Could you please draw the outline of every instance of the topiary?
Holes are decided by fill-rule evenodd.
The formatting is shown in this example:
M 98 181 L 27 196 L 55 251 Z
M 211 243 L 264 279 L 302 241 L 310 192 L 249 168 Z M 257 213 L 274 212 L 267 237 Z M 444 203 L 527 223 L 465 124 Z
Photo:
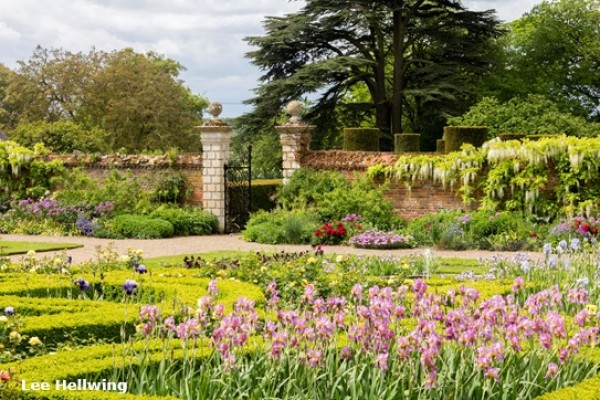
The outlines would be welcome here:
M 483 126 L 446 126 L 444 129 L 445 151 L 446 152 L 460 151 L 462 145 L 466 143 L 471 144 L 476 147 L 481 147 L 488 137 L 488 128 Z
M 109 229 L 118 237 L 142 239 L 151 239 L 172 237 L 174 233 L 174 229 L 172 224 L 166 220 L 148 217 L 142 215 L 126 214 L 122 214 L 113 219 Z
M 394 135 L 394 149 L 395 153 L 412 152 L 420 152 L 420 139 L 421 135 L 417 133 L 404 133 Z
M 343 132 L 343 150 L 350 151 L 379 151 L 380 130 L 375 128 L 345 128 Z

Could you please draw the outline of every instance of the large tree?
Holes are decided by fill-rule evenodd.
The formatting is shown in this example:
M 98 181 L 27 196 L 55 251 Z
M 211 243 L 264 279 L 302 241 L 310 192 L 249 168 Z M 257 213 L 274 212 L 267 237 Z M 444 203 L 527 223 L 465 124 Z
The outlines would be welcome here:
M 84 129 L 71 129 L 70 132 L 92 132 L 105 131 L 108 148 L 115 150 L 122 148 L 132 151 L 147 149 L 166 149 L 170 147 L 193 149 L 195 136 L 191 128 L 201 121 L 202 108 L 206 105 L 206 101 L 190 91 L 178 77 L 183 67 L 177 62 L 154 53 L 140 54 L 128 49 L 108 53 L 95 50 L 85 53 L 73 53 L 59 49 L 46 49 L 38 47 L 30 59 L 19 63 L 18 69 L 13 73 L 6 91 L 5 101 L 0 106 L 11 111 L 12 118 L 6 120 L 9 132 L 42 121 L 50 124 L 61 121 L 69 121 Z M 53 132 L 59 127 L 72 125 L 57 124 L 51 127 Z
M 498 23 L 491 12 L 476 12 L 465 9 L 458 0 L 397 0 L 377 1 L 355 0 L 308 0 L 300 11 L 280 17 L 267 17 L 264 23 L 266 35 L 247 38 L 249 43 L 258 49 L 247 54 L 254 64 L 264 71 L 254 98 L 248 101 L 255 109 L 241 119 L 243 123 L 257 129 L 270 123 L 286 101 L 314 93 L 318 93 L 318 99 L 308 115 L 322 127 L 330 122 L 333 111 L 350 90 L 357 85 L 365 85 L 369 94 L 369 105 L 374 111 L 376 126 L 388 134 L 403 131 L 404 116 L 419 109 L 420 103 L 442 101 L 463 95 L 467 89 L 460 78 L 477 75 L 490 66 L 485 56 L 485 42 L 499 34 Z M 347 107 L 365 108 L 365 104 L 346 103 Z
M 523 97 L 533 93 L 543 95 L 557 103 L 563 111 L 570 111 L 579 115 L 600 120 L 600 0 L 558 0 L 541 2 L 522 17 L 507 25 L 508 34 L 499 41 L 503 48 L 503 65 L 484 87 L 483 95 L 492 95 L 504 101 L 514 97 Z

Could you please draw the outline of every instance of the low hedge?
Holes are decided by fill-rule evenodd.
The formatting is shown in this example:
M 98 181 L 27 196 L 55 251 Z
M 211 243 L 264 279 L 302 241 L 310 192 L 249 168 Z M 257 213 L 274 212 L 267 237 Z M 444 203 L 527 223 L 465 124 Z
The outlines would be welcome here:
M 153 218 L 141 215 L 123 214 L 114 218 L 108 229 L 109 232 L 113 232 L 117 237 L 143 239 L 152 239 L 172 237 L 174 234 L 174 229 L 173 224 L 163 219 Z
M 270 211 L 276 207 L 275 193 L 282 187 L 283 183 L 281 179 L 262 179 L 260 180 L 254 180 L 251 182 L 252 186 L 252 195 L 251 212 L 255 212 L 262 210 Z
M 343 150 L 350 151 L 379 151 L 380 130 L 375 128 L 345 128 L 343 132 Z
M 443 139 L 437 139 L 436 142 L 436 152 L 441 153 L 445 153 L 445 140 Z
M 218 221 L 215 215 L 199 208 L 178 208 L 165 206 L 161 206 L 150 213 L 149 218 L 167 221 L 172 224 L 174 235 L 178 236 L 201 235 L 209 235 L 218 231 Z

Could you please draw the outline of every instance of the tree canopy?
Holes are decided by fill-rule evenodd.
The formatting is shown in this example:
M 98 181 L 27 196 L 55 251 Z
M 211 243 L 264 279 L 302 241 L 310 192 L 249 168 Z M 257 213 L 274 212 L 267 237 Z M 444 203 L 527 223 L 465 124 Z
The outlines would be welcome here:
M 564 134 L 578 136 L 597 136 L 600 132 L 600 123 L 587 122 L 585 118 L 561 111 L 555 103 L 541 95 L 530 95 L 525 98 L 516 97 L 503 104 L 494 97 L 486 97 L 472 107 L 462 116 L 448 119 L 448 125 L 487 126 L 490 136 L 496 136 L 501 133 L 540 134 Z
M 343 103 L 343 107 L 363 110 L 374 115 L 375 125 L 387 134 L 387 147 L 391 146 L 391 133 L 402 132 L 406 125 L 412 129 L 422 120 L 429 117 L 433 108 L 439 114 L 454 106 L 473 91 L 471 81 L 490 67 L 486 52 L 485 42 L 499 35 L 498 22 L 491 11 L 479 12 L 466 10 L 457 0 L 397 0 L 377 1 L 355 0 L 308 0 L 300 11 L 280 17 L 267 17 L 264 23 L 266 32 L 264 36 L 250 37 L 245 40 L 258 49 L 247 54 L 255 66 L 263 70 L 256 96 L 248 101 L 255 109 L 242 117 L 242 123 L 256 130 L 272 125 L 281 108 L 287 101 L 315 93 L 319 97 L 307 115 L 322 130 L 335 125 L 336 107 Z M 351 89 L 363 85 L 370 96 L 365 103 L 341 102 Z
M 531 93 L 543 95 L 555 102 L 562 110 L 600 121 L 600 32 L 600 0 L 557 0 L 543 2 L 535 6 L 529 13 L 507 25 L 508 34 L 500 40 L 500 48 L 502 64 L 490 78 L 482 94 L 494 96 L 504 101 L 514 97 L 524 97 Z
M 102 139 L 107 150 L 126 149 L 130 151 L 176 147 L 183 149 L 194 149 L 197 145 L 192 128 L 200 122 L 202 110 L 207 102 L 190 91 L 178 77 L 184 67 L 175 61 L 152 52 L 140 55 L 131 49 L 109 52 L 93 50 L 87 53 L 74 53 L 58 49 L 46 49 L 38 47 L 29 60 L 19 62 L 17 70 L 12 72 L 3 94 L 3 73 L 0 69 L 0 122 L 10 133 L 15 130 L 20 138 L 47 138 L 60 136 L 60 129 L 66 129 L 64 134 L 70 137 L 75 133 L 98 137 L 98 132 L 104 132 Z M 65 140 L 46 143 L 56 151 L 71 151 L 73 145 L 80 145 L 82 141 Z M 30 133 L 25 132 L 27 127 L 32 128 Z M 39 134 L 44 131 L 53 135 Z M 62 121 L 70 124 L 55 124 Z M 98 140 L 94 140 L 94 149 Z

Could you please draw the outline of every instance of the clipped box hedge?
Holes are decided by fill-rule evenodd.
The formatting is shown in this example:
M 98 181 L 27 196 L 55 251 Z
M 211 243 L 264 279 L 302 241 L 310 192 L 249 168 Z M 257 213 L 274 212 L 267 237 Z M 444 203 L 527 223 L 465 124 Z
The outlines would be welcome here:
M 350 151 L 379 151 L 380 130 L 375 128 L 345 128 L 343 131 L 343 150 Z
M 395 153 L 416 152 L 420 152 L 420 141 L 421 135 L 417 133 L 404 133 L 400 134 L 394 134 L 394 149 Z
M 446 126 L 444 129 L 445 153 L 456 151 L 460 151 L 462 145 L 466 143 L 471 144 L 476 147 L 481 147 L 488 137 L 488 128 L 484 126 Z
M 437 139 L 436 142 L 436 152 L 441 153 L 445 153 L 445 140 L 443 139 Z

